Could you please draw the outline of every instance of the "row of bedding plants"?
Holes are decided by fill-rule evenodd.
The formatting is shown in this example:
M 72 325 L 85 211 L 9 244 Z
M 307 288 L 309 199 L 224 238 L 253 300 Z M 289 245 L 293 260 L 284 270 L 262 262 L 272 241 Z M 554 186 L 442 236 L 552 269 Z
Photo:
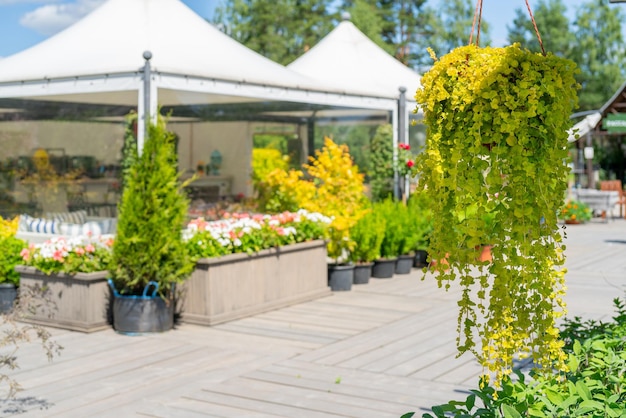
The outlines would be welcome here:
M 56 294 L 61 297 L 53 301 L 54 308 L 46 307 L 39 310 L 32 320 L 88 332 L 108 327 L 110 313 L 102 306 L 107 304 L 107 279 L 115 268 L 113 256 L 115 240 L 112 235 L 94 237 L 84 236 L 66 238 L 60 237 L 49 240 L 44 243 L 27 245 L 23 241 L 15 239 L 15 244 L 9 252 L 6 243 L 10 238 L 0 240 L 0 246 L 7 249 L 3 257 L 12 259 L 10 278 L 19 283 L 20 273 L 26 282 L 47 289 L 46 297 L 52 297 Z M 181 233 L 185 249 L 194 263 L 201 259 L 222 257 L 231 254 L 243 253 L 251 255 L 267 249 L 322 239 L 331 220 L 323 215 L 302 210 L 294 213 L 289 212 L 273 215 L 239 213 L 227 214 L 223 220 L 207 222 L 203 218 L 193 219 Z M 75 287 L 86 286 L 97 292 L 97 297 L 81 300 L 79 291 L 54 292 L 68 283 Z M 88 318 L 73 318 L 77 306 L 87 313 Z M 95 302 L 93 308 L 86 305 L 91 302 Z M 8 263 L 3 269 L 9 269 Z
M 237 213 L 225 214 L 223 219 L 215 221 L 206 221 L 203 217 L 191 221 L 183 232 L 191 256 L 195 259 L 216 257 L 236 253 L 255 253 L 265 249 L 320 239 L 324 238 L 331 219 L 318 213 L 312 213 L 305 210 L 300 210 L 296 212 L 285 212 L 273 215 L 265 214 Z

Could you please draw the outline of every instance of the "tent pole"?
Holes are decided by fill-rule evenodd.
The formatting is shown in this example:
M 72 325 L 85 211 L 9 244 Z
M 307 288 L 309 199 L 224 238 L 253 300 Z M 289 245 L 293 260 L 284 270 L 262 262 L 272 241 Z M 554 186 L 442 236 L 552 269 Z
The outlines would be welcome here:
M 406 97 L 406 93 L 407 89 L 403 86 L 399 87 L 400 94 L 398 101 L 398 143 L 404 144 L 408 144 L 407 125 L 408 121 L 407 114 Z M 404 176 L 403 181 L 402 188 L 403 190 L 402 195 L 402 199 L 405 203 L 409 195 L 409 176 Z
M 143 121 L 143 129 L 138 130 L 138 140 L 137 144 L 138 148 L 138 154 L 141 155 L 146 137 L 147 137 L 150 123 L 151 97 L 151 69 L 150 60 L 153 54 L 149 51 L 144 51 L 143 56 L 145 60 L 143 75 L 144 80 L 143 87 L 143 109 L 139 108 L 139 117 L 140 121 Z
M 397 169 L 398 153 L 398 134 L 399 130 L 398 115 L 398 107 L 392 110 L 392 129 L 393 135 L 392 139 L 393 147 L 393 155 L 392 159 L 393 173 L 393 192 L 395 201 L 401 198 L 400 194 L 399 174 Z

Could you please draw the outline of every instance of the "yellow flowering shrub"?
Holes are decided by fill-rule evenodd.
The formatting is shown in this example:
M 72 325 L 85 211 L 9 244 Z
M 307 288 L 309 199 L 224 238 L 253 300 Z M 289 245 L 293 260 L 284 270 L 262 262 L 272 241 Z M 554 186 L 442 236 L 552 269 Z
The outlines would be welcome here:
M 7 219 L 3 219 L 0 215 L 0 239 L 2 239 L 15 236 L 18 228 L 19 218 L 20 217 L 16 217 L 11 220 Z
M 314 157 L 310 157 L 310 163 L 304 166 L 311 180 L 305 180 L 303 172 L 296 170 L 287 171 L 283 168 L 277 168 L 265 175 L 263 182 L 267 187 L 267 195 L 258 201 L 261 210 L 269 212 L 295 211 L 299 209 L 305 209 L 312 212 L 319 212 L 334 219 L 328 229 L 328 256 L 337 259 L 354 246 L 348 231 L 366 212 L 367 198 L 365 197 L 364 176 L 353 162 L 346 145 L 338 145 L 329 138 L 325 138 L 324 147 L 316 152 Z
M 266 175 L 264 183 L 265 190 L 262 196 L 259 196 L 259 207 L 262 212 L 275 213 L 287 211 L 294 212 L 303 207 L 302 203 L 308 201 L 313 198 L 315 191 L 315 185 L 311 182 L 302 179 L 304 172 L 297 170 L 291 170 L 287 171 L 277 167 Z
M 564 257 L 557 217 L 567 186 L 568 167 L 567 130 L 571 125 L 569 117 L 577 102 L 574 62 L 559 57 L 532 53 L 516 44 L 503 48 L 460 47 L 439 59 L 422 78 L 422 87 L 415 96 L 423 110 L 428 132 L 425 152 L 418 157 L 417 168 L 421 175 L 420 187 L 432 203 L 433 227 L 428 252 L 433 260 L 447 259 L 447 266 L 439 262 L 435 268 L 439 285 L 448 288 L 452 280 L 458 280 L 463 290 L 459 306 L 457 345 L 460 353 L 473 352 L 488 371 L 496 374 L 498 381 L 510 372 L 516 356 L 532 355 L 535 364 L 544 371 L 565 370 L 564 357 L 555 322 L 564 312 Z M 477 261 L 477 251 L 487 238 L 492 246 L 492 263 Z M 476 336 L 483 347 L 475 347 Z
M 310 211 L 322 213 L 333 218 L 329 228 L 330 237 L 328 245 L 328 256 L 338 259 L 342 254 L 344 250 L 348 251 L 353 248 L 354 244 L 350 238 L 349 231 L 366 212 L 367 200 L 365 196 L 364 176 L 353 162 L 347 146 L 337 144 L 326 136 L 322 150 L 316 151 L 315 156 L 310 158 L 310 164 L 305 166 L 308 173 L 314 180 L 316 185 L 314 197 L 307 201 L 302 201 L 302 207 Z

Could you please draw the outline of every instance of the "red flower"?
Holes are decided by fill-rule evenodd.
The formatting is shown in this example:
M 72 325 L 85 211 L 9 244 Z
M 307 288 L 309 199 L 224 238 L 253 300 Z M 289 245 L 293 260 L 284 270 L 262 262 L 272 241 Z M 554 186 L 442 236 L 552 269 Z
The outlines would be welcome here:
M 409 168 L 412 168 L 414 166 L 414 162 L 411 160 L 410 160 L 406 162 L 406 166 Z
M 410 150 L 410 146 L 409 144 L 405 144 L 401 143 L 398 145 L 400 149 L 406 150 Z

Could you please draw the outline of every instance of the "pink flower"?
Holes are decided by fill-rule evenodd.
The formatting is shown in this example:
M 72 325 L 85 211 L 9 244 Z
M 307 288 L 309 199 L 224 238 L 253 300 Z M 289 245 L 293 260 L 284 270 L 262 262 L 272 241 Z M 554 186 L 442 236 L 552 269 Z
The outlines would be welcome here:
M 30 250 L 26 248 L 25 248 L 21 250 L 20 255 L 23 259 L 24 260 L 26 261 L 30 259 Z
M 85 251 L 82 247 L 78 247 L 75 249 L 75 253 L 78 255 L 82 255 L 81 256 L 86 253 L 85 252 Z
M 87 244 L 85 247 L 85 251 L 89 252 L 90 253 L 96 252 L 95 251 L 95 249 L 93 245 L 91 244 Z
M 62 250 L 57 250 L 53 252 L 53 257 L 52 257 L 55 261 L 62 262 L 64 261 L 63 257 L 63 253 Z

